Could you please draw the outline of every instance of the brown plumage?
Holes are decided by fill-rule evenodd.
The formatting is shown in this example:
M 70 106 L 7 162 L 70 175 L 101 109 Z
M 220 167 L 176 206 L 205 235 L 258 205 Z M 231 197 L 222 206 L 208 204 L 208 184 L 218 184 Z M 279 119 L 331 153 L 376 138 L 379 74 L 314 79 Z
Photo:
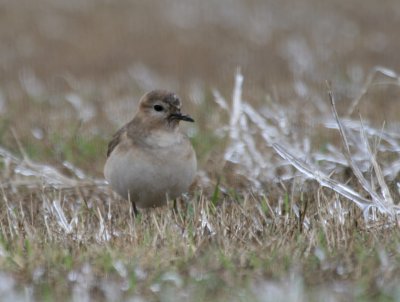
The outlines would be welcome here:
M 113 189 L 124 198 L 130 199 L 134 206 L 143 208 L 164 205 L 167 197 L 173 199 L 177 198 L 188 189 L 194 178 L 196 170 L 196 156 L 189 139 L 179 129 L 179 121 L 194 121 L 190 116 L 182 114 L 180 110 L 181 102 L 175 94 L 160 90 L 155 90 L 144 95 L 140 100 L 138 109 L 133 119 L 116 132 L 108 145 L 107 160 L 104 170 L 105 176 Z

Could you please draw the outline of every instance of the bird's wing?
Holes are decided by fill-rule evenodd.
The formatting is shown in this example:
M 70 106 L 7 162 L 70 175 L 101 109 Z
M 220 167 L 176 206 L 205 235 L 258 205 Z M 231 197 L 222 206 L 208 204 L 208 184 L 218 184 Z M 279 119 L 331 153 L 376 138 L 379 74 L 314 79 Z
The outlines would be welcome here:
M 107 159 L 118 144 L 119 144 L 122 136 L 126 131 L 127 130 L 127 126 L 123 126 L 125 127 L 120 128 L 113 136 L 111 140 L 108 145 L 107 154 Z

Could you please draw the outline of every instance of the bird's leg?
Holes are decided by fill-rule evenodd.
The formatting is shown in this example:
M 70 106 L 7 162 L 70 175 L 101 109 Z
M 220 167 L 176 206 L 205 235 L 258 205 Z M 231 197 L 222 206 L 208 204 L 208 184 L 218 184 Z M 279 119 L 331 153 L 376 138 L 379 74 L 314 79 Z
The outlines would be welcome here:
M 134 215 L 135 218 L 138 216 L 139 212 L 136 206 L 135 202 L 131 201 Z
M 128 199 L 131 203 L 133 211 L 134 217 L 135 219 L 138 216 L 139 212 L 134 201 L 132 200 L 131 199 L 129 192 L 128 194 Z
M 178 211 L 177 206 L 177 201 L 176 197 L 173 201 L 173 209 L 175 212 L 176 213 L 177 213 L 177 209 Z

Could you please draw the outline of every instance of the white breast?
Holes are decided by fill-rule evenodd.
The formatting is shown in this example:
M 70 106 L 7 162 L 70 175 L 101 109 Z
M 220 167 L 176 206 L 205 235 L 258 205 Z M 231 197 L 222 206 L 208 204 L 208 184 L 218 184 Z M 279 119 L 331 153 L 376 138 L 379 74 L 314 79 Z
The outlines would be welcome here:
M 169 198 L 173 199 L 187 191 L 194 179 L 196 170 L 196 157 L 190 142 L 183 136 L 175 134 L 175 138 L 172 136 L 154 137 L 148 138 L 152 141 L 152 148 L 140 148 L 132 144 L 129 149 L 118 146 L 111 154 L 106 163 L 104 171 L 105 176 L 113 189 L 124 198 L 129 198 L 136 203 L 137 206 L 142 208 L 163 205 L 166 200 L 166 194 Z

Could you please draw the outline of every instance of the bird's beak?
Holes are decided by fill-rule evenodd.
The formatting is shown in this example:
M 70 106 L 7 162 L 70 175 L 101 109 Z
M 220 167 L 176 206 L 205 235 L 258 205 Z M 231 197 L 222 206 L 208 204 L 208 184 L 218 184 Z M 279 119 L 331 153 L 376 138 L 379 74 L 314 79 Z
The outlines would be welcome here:
M 188 115 L 186 115 L 179 113 L 173 113 L 169 115 L 169 118 L 172 120 L 180 120 L 190 122 L 194 122 L 194 119 Z

